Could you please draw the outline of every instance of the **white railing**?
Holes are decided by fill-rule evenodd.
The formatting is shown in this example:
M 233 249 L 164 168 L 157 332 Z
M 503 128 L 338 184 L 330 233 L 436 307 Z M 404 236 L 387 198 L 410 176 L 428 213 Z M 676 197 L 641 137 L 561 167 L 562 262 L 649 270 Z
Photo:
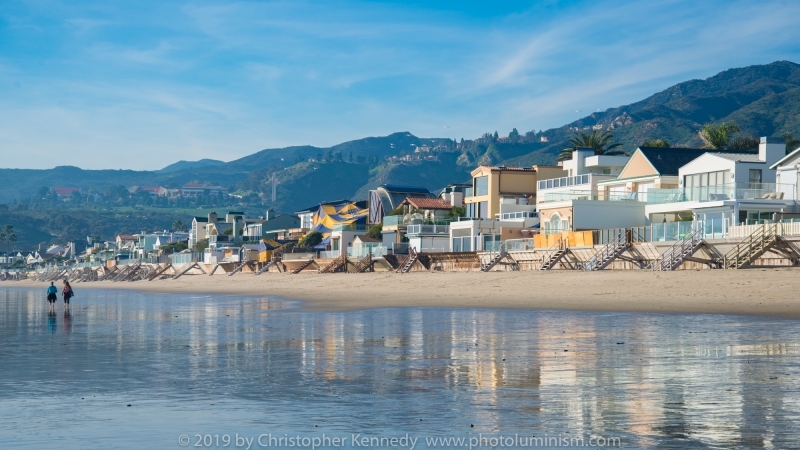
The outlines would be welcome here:
M 547 189 L 587 184 L 590 182 L 590 176 L 588 173 L 583 175 L 579 175 L 538 181 L 538 190 L 542 190 Z
M 732 226 L 728 228 L 728 233 L 727 238 L 734 239 L 742 239 L 747 237 L 762 227 L 762 224 L 752 224 L 750 225 L 744 225 Z M 800 222 L 779 222 L 776 231 L 778 236 L 793 236 L 800 235 Z
M 381 257 L 387 254 L 387 248 L 383 246 L 372 246 L 368 247 L 348 247 L 347 252 L 348 257 L 365 258 L 369 253 L 374 257 Z
M 407 234 L 449 234 L 449 225 L 433 225 L 415 224 L 413 225 L 409 225 L 407 229 Z

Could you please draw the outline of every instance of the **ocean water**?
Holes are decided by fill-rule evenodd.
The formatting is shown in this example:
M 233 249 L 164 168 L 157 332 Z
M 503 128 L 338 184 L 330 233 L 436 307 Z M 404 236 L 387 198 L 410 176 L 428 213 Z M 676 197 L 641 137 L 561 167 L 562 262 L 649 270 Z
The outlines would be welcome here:
M 797 321 L 741 316 L 415 308 L 336 313 L 311 313 L 298 310 L 296 303 L 268 297 L 228 297 L 78 289 L 68 315 L 60 302 L 51 315 L 42 291 L 0 287 L 0 447 L 12 449 L 343 448 L 475 448 L 800 448 L 800 325 Z

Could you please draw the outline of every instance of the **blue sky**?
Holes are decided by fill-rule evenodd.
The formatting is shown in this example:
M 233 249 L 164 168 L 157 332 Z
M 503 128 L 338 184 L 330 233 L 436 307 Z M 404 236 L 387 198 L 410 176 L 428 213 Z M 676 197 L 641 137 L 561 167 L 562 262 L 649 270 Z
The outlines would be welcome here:
M 0 167 L 45 168 L 63 165 L 97 168 L 157 169 L 178 160 L 208 158 L 231 160 L 267 148 L 307 144 L 326 146 L 358 138 L 408 130 L 418 136 L 468 138 L 496 130 L 503 136 L 515 126 L 520 132 L 557 127 L 595 111 L 634 102 L 683 80 L 708 77 L 724 69 L 785 59 L 800 63 L 800 1 L 665 1 L 626 2 L 612 1 L 474 2 L 466 1 L 190 2 L 23 1 L 5 0 L 0 11 Z

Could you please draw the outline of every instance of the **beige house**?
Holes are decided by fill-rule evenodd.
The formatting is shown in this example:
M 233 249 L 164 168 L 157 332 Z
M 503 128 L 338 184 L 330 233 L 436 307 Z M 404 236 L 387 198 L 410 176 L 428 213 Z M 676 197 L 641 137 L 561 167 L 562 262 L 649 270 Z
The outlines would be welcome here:
M 533 166 L 529 168 L 509 167 L 480 166 L 471 172 L 472 178 L 472 188 L 467 190 L 465 197 L 466 215 L 473 218 L 493 218 L 500 213 L 501 199 L 513 199 L 518 202 L 519 198 L 525 198 L 527 204 L 536 204 L 537 182 L 541 180 L 563 177 L 566 173 L 561 166 Z
M 633 154 L 625 167 L 616 179 L 598 182 L 598 191 L 608 199 L 625 199 L 648 203 L 648 192 L 652 189 L 677 189 L 680 185 L 679 169 L 704 154 L 716 151 L 707 149 L 672 148 L 639 147 Z M 658 222 L 686 219 L 675 213 L 663 215 L 658 215 L 650 220 Z

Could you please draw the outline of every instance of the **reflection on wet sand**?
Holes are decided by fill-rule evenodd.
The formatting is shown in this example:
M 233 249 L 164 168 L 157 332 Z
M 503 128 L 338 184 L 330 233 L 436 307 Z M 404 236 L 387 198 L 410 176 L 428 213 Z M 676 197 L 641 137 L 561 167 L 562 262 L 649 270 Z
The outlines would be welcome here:
M 628 447 L 728 447 L 789 448 L 800 435 L 800 395 L 797 359 L 800 349 L 795 322 L 753 317 L 484 310 L 402 309 L 339 313 L 303 313 L 290 310 L 286 302 L 260 298 L 161 295 L 89 290 L 68 314 L 52 315 L 38 292 L 13 289 L 0 291 L 0 331 L 4 369 L 0 377 L 0 422 L 14 412 L 5 409 L 1 400 L 38 399 L 45 404 L 53 393 L 51 382 L 66 383 L 69 389 L 90 389 L 99 395 L 132 395 L 153 400 L 156 413 L 181 405 L 184 415 L 151 424 L 155 434 L 169 436 L 177 424 L 191 424 L 193 412 L 211 410 L 216 424 L 270 424 L 272 431 L 306 430 L 297 424 L 313 423 L 321 430 L 415 433 L 421 435 L 463 432 L 616 436 Z M 245 413 L 233 404 L 251 405 Z

